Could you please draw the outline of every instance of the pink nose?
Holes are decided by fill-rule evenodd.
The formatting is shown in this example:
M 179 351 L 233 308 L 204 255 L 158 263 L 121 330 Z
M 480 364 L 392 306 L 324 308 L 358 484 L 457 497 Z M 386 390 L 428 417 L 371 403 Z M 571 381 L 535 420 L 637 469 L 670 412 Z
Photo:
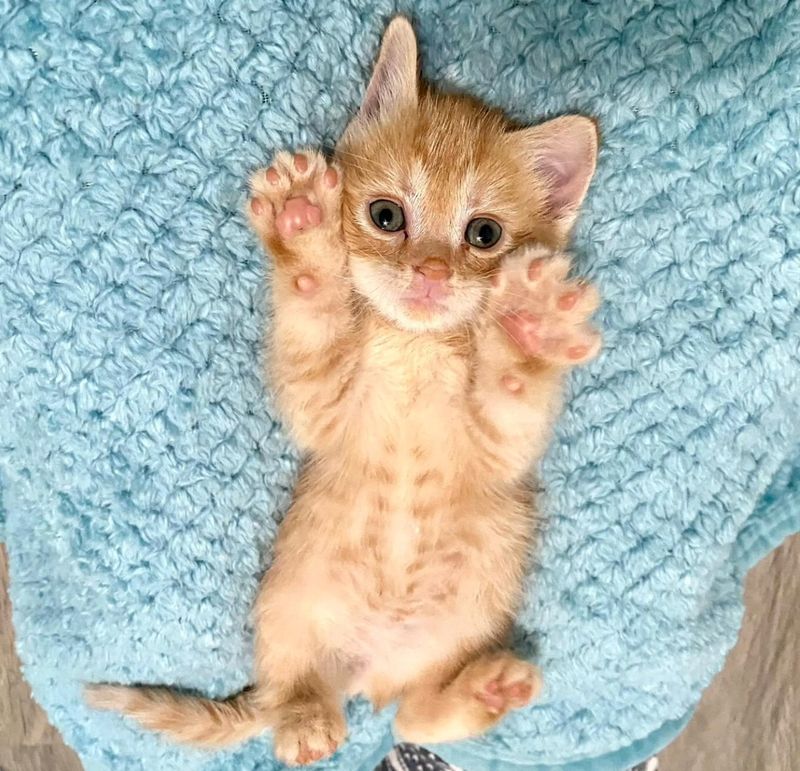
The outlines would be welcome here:
M 415 268 L 427 279 L 431 281 L 443 281 L 447 279 L 451 276 L 451 270 L 445 262 L 439 259 L 432 258 L 426 260 L 420 265 Z

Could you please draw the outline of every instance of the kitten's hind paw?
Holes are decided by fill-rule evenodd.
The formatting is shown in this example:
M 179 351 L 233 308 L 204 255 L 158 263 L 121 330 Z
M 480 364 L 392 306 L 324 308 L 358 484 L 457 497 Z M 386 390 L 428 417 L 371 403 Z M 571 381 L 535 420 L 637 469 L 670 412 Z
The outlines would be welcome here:
M 580 281 L 567 279 L 570 267 L 569 259 L 564 254 L 554 253 L 541 247 L 523 247 L 507 257 L 493 282 L 493 309 L 495 318 L 510 339 L 526 358 L 537 359 L 555 366 L 566 367 L 582 364 L 595 356 L 601 347 L 601 334 L 587 322 L 599 305 L 599 293 L 593 285 Z
M 291 703 L 284 707 L 284 713 L 279 719 L 274 731 L 274 746 L 276 757 L 288 766 L 293 767 L 311 764 L 326 758 L 335 753 L 346 737 L 347 731 L 343 713 L 319 702 L 318 701 Z
M 508 652 L 502 651 L 491 655 L 485 656 L 466 668 L 462 675 L 463 680 L 469 685 L 474 699 L 492 716 L 501 716 L 514 709 L 518 709 L 530 703 L 541 691 L 541 677 L 537 667 L 516 657 Z

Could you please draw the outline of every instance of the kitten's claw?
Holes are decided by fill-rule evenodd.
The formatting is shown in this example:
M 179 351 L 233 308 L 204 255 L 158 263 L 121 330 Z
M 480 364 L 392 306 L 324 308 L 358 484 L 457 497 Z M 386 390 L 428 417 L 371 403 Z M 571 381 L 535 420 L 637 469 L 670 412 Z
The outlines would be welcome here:
M 252 197 L 250 201 L 249 214 L 254 227 L 266 240 L 272 250 L 279 253 L 288 249 L 291 242 L 302 234 L 323 230 L 329 237 L 332 230 L 338 235 L 340 224 L 341 173 L 318 151 L 308 151 L 293 153 L 284 151 L 277 154 L 271 166 L 254 174 L 251 180 Z
M 595 287 L 586 283 L 567 279 L 570 267 L 569 259 L 564 254 L 552 254 L 540 247 L 524 247 L 507 257 L 493 284 L 493 307 L 496 320 L 520 351 L 528 358 L 538 359 L 553 365 L 567 367 L 583 363 L 594 357 L 600 349 L 601 335 L 587 321 L 599 305 L 599 295 Z M 512 386 L 504 383 L 509 390 L 515 392 Z

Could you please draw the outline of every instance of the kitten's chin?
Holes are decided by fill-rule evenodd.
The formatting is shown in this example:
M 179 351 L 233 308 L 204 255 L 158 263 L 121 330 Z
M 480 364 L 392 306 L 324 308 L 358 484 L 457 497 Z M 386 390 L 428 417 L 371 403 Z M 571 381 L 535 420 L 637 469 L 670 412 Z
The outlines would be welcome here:
M 425 333 L 444 332 L 461 325 L 470 319 L 469 317 L 435 301 L 425 300 L 410 300 L 384 301 L 378 296 L 362 293 L 373 309 L 384 318 L 400 328 L 415 333 Z
M 407 330 L 418 332 L 429 332 L 443 331 L 454 327 L 465 320 L 458 315 L 452 312 L 445 304 L 429 298 L 418 299 L 412 298 L 408 299 L 402 299 L 397 303 L 393 314 L 395 323 Z M 382 315 L 387 315 L 385 311 Z

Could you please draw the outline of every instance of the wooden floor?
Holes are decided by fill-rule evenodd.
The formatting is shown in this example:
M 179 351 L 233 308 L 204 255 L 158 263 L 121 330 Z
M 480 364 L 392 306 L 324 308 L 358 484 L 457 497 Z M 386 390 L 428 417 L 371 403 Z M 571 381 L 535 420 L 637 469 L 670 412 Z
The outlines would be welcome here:
M 749 577 L 746 591 L 747 613 L 739 642 L 729 658 L 725 668 L 707 691 L 692 722 L 683 734 L 661 754 L 661 771 L 798 771 L 800 764 L 800 612 L 800 534 L 762 561 Z M 59 736 L 30 697 L 29 690 L 19 672 L 19 663 L 14 653 L 7 591 L 7 570 L 5 550 L 0 545 L 0 771 L 80 771 L 81 765 L 74 753 L 62 744 Z
M 30 697 L 30 690 L 21 675 L 18 660 L 13 649 L 13 633 L 11 623 L 11 610 L 6 589 L 8 577 L 5 547 L 0 545 L 0 771 L 81 771 L 81 765 L 76 755 L 64 745 L 58 732 L 50 726 L 43 712 Z
M 729 656 L 725 667 L 706 691 L 693 719 L 685 731 L 660 755 L 662 771 L 800 771 L 800 611 L 800 535 L 795 535 L 760 562 L 748 577 L 745 595 L 746 615 L 737 645 Z

